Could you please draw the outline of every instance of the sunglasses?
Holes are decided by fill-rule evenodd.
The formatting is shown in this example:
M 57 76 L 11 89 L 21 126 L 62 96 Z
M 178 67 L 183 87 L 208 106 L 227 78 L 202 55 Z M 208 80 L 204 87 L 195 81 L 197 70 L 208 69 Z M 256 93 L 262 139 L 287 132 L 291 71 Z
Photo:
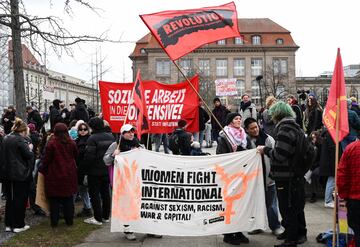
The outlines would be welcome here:
M 85 128 L 81 128 L 81 129 L 78 130 L 80 131 L 87 131 L 89 129 Z

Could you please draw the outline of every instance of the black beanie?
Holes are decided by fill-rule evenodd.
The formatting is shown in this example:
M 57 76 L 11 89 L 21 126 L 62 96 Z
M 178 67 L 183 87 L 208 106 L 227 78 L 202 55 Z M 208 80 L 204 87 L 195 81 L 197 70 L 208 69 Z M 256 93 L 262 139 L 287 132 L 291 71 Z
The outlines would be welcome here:
M 98 117 L 94 117 L 90 119 L 88 125 L 89 123 L 89 125 L 91 129 L 96 131 L 100 131 L 104 129 L 104 123 L 102 119 Z
M 242 116 L 238 113 L 237 112 L 233 113 L 228 113 L 226 117 L 226 125 L 229 125 L 236 116 Z

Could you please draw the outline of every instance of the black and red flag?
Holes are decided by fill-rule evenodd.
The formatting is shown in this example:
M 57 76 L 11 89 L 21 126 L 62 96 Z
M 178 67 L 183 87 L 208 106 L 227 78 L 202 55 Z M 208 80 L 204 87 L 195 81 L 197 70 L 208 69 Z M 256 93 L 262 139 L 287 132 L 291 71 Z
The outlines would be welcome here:
M 134 104 L 136 108 L 137 116 L 136 126 L 138 139 L 140 140 L 143 133 L 147 133 L 149 129 L 148 119 L 147 112 L 146 104 L 144 96 L 144 92 L 143 88 L 140 74 L 140 70 L 138 70 L 135 83 L 134 84 L 133 94 Z
M 176 60 L 184 55 L 205 44 L 219 40 L 232 37 L 239 37 L 238 21 L 235 3 L 231 2 L 224 5 L 194 9 L 184 10 L 166 11 L 150 14 L 140 15 L 140 16 L 160 45 L 172 60 Z

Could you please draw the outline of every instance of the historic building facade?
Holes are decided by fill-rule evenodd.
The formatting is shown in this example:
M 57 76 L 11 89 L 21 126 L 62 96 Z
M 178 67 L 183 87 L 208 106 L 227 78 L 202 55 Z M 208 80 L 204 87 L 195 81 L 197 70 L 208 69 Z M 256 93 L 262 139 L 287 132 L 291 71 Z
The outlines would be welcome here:
M 276 94 L 279 98 L 290 92 L 294 93 L 296 88 L 295 71 L 295 53 L 299 47 L 292 38 L 290 32 L 281 26 L 269 19 L 239 19 L 238 21 L 241 37 L 230 38 L 205 45 L 195 50 L 177 61 L 180 66 L 186 75 L 190 76 L 196 73 L 200 75 L 203 87 L 207 84 L 214 85 L 216 79 L 235 78 L 238 90 L 238 96 L 234 98 L 234 104 L 238 104 L 240 96 L 245 93 L 250 94 L 254 102 L 259 105 L 261 103 L 260 98 L 270 94 Z M 154 37 L 149 33 L 138 41 L 130 57 L 133 63 L 133 77 L 136 77 L 136 70 L 141 69 L 142 80 L 156 80 L 161 82 L 174 83 L 184 80 L 178 70 L 158 44 Z M 212 93 L 211 98 L 215 97 L 215 90 L 200 90 L 201 94 Z M 205 99 L 207 95 L 202 95 Z
M 22 44 L 22 51 L 23 61 L 26 104 L 32 106 L 41 112 L 50 110 L 48 109 L 54 99 L 59 99 L 65 102 L 66 106 L 68 107 L 70 103 L 73 103 L 75 98 L 78 97 L 85 99 L 87 106 L 96 109 L 97 99 L 99 96 L 98 92 L 92 85 L 81 79 L 77 78 L 58 72 L 50 70 L 40 63 L 26 46 Z M 9 60 L 10 68 L 10 82 L 14 81 L 13 71 L 11 68 L 12 62 L 11 55 Z M 14 104 L 14 101 L 9 101 L 9 104 Z M 11 48 L 11 41 L 9 44 L 9 48 Z

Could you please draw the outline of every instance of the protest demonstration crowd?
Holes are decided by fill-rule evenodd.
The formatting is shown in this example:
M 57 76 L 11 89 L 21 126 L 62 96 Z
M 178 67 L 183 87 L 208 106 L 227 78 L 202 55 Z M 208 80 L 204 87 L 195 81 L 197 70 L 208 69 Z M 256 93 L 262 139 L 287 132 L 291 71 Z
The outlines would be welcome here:
M 152 143 L 155 143 L 155 151 L 159 152 L 162 143 L 165 154 L 184 155 L 210 155 L 202 151 L 216 143 L 216 154 L 236 152 L 257 148 L 263 158 L 266 204 L 269 228 L 276 237 L 286 242 L 275 246 L 296 246 L 307 241 L 307 231 L 304 213 L 305 199 L 305 182 L 312 183 L 307 188 L 311 192 L 310 202 L 314 202 L 320 197 L 324 197 L 324 207 L 334 208 L 334 173 L 335 145 L 322 121 L 323 111 L 314 94 L 310 93 L 305 104 L 299 105 L 295 96 L 289 95 L 286 103 L 271 96 L 266 99 L 266 108 L 260 113 L 251 101 L 249 95 L 243 95 L 238 111 L 232 112 L 217 98 L 213 99 L 214 106 L 212 113 L 218 120 L 221 126 L 209 116 L 208 112 L 199 103 L 199 132 L 191 133 L 186 131 L 187 121 L 183 119 L 178 121 L 178 125 L 171 134 L 143 134 L 140 141 L 135 135 L 136 127 L 129 124 L 123 124 L 120 133 L 114 133 L 106 120 L 102 119 L 101 114 L 95 116 L 88 111 L 84 101 L 78 97 L 69 111 L 60 100 L 54 100 L 49 113 L 41 114 L 30 106 L 26 108 L 27 118 L 23 120 L 17 117 L 16 109 L 11 106 L 4 110 L 1 121 L 1 167 L 2 199 L 6 200 L 5 215 L 5 231 L 21 232 L 30 228 L 25 222 L 25 212 L 28 200 L 32 209 L 36 215 L 45 215 L 44 211 L 35 204 L 36 183 L 39 172 L 45 176 L 46 193 L 50 203 L 50 223 L 52 227 L 57 227 L 60 217 L 64 218 L 67 225 L 73 225 L 75 198 L 80 197 L 83 203 L 83 209 L 77 216 L 88 216 L 84 223 L 100 225 L 110 220 L 111 196 L 111 185 L 108 168 L 113 164 L 115 155 L 136 148 L 152 149 Z M 339 196 L 347 200 L 349 225 L 353 228 L 355 236 L 359 237 L 360 188 L 359 183 L 360 168 L 359 164 L 360 144 L 358 140 L 360 127 L 360 109 L 354 97 L 347 100 L 348 108 L 349 135 L 341 142 L 342 156 L 338 170 L 338 178 Z M 250 242 L 242 232 L 224 234 L 224 242 L 235 245 Z M 315 153 L 309 164 L 301 164 L 297 161 L 307 153 L 297 147 L 311 145 Z M 128 240 L 137 239 L 129 226 L 125 226 L 125 235 Z M 324 186 L 325 195 L 318 195 L 318 186 Z M 248 233 L 249 235 L 262 233 L 261 228 Z M 280 223 L 279 211 L 282 219 Z

